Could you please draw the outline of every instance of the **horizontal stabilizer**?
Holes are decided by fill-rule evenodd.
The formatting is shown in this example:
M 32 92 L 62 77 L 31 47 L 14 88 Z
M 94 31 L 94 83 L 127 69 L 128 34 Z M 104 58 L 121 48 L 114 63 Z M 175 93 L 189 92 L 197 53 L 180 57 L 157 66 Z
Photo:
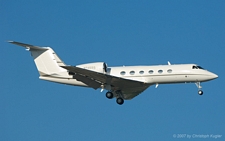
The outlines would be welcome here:
M 24 47 L 29 50 L 48 50 L 48 48 L 36 46 L 31 45 L 18 42 L 14 41 L 7 41 L 10 43 Z

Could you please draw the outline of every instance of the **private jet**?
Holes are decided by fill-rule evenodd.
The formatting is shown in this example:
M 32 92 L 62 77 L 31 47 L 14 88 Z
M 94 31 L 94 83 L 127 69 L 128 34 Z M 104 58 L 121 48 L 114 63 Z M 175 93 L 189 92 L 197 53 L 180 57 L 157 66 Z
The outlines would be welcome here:
M 30 51 L 36 65 L 38 71 L 40 75 L 39 79 L 45 80 L 58 83 L 71 85 L 76 86 L 88 87 L 96 89 L 107 90 L 106 95 L 107 98 L 110 99 L 116 98 L 117 104 L 121 105 L 125 102 L 123 101 L 132 99 L 141 93 L 153 84 L 157 88 L 159 84 L 187 83 L 195 83 L 198 89 L 198 94 L 201 95 L 203 94 L 202 88 L 200 84 L 203 82 L 209 81 L 217 78 L 218 76 L 215 74 L 202 68 L 201 66 L 194 64 L 171 64 L 169 61 L 167 65 L 141 66 L 130 66 L 110 67 L 109 68 L 105 62 L 100 62 L 88 63 L 74 66 L 66 65 L 59 57 L 52 48 L 48 47 L 41 47 L 13 41 L 7 41 L 10 43 L 24 47 L 26 50 Z

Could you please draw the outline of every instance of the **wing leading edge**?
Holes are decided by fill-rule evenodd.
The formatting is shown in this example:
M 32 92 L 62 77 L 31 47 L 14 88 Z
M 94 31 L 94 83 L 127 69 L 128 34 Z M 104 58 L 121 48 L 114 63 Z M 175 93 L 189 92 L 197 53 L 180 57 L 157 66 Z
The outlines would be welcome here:
M 74 77 L 76 79 L 88 85 L 88 86 L 93 88 L 96 89 L 101 87 L 101 85 L 110 85 L 112 88 L 112 90 L 119 90 L 122 92 L 124 99 L 131 99 L 139 94 L 149 87 L 150 85 L 143 82 L 132 80 L 127 79 L 119 77 L 106 74 L 93 71 L 85 69 L 79 67 L 71 66 L 61 66 L 61 67 L 66 69 L 70 72 L 72 72 L 75 74 Z

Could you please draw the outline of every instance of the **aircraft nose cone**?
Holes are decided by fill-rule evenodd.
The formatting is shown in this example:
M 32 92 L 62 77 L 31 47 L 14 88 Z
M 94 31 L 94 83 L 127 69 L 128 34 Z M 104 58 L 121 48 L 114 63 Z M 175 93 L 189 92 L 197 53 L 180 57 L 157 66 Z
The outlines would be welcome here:
M 218 75 L 214 74 L 214 79 L 218 78 Z
M 211 73 L 211 79 L 215 79 L 218 78 L 218 75 L 217 75 L 213 73 Z

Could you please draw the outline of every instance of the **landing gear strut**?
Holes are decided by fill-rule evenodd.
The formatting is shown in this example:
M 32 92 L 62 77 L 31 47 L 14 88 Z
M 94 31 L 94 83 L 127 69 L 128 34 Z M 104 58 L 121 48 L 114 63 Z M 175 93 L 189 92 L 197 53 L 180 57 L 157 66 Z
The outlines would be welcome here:
M 195 83 L 198 89 L 199 89 L 198 92 L 199 95 L 203 95 L 203 91 L 201 90 L 202 86 L 201 87 L 200 82 L 197 82 Z
M 119 90 L 115 91 L 115 92 L 117 95 L 117 101 L 116 99 L 117 104 L 122 105 L 124 102 L 123 95 L 121 91 Z

